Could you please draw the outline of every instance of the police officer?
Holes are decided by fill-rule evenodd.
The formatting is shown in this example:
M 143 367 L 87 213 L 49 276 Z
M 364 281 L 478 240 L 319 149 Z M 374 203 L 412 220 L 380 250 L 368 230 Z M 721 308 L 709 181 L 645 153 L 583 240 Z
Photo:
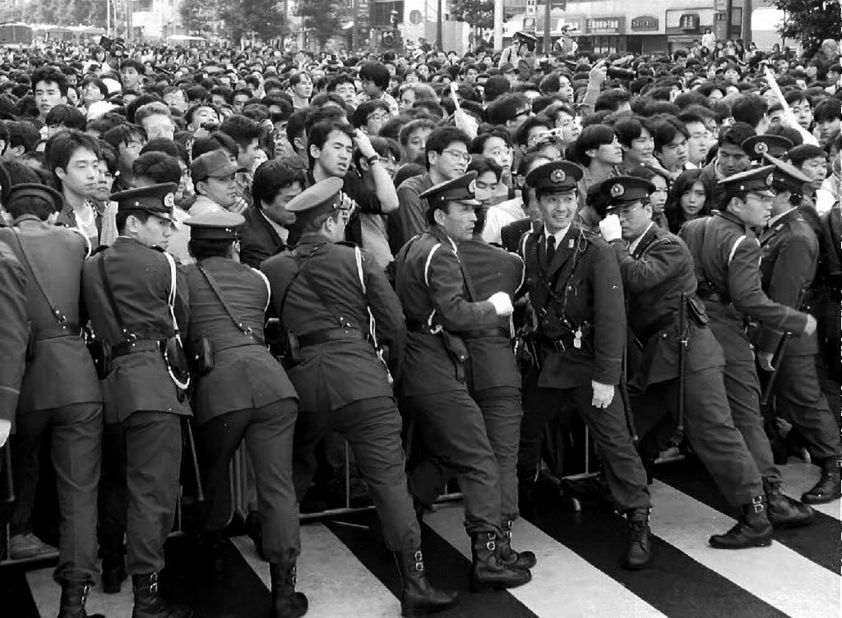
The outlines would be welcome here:
M 774 527 L 805 525 L 811 522 L 814 514 L 811 508 L 789 498 L 782 493 L 780 472 L 774 464 L 770 445 L 763 428 L 759 401 L 760 389 L 754 356 L 744 325 L 745 318 L 753 319 L 776 331 L 790 331 L 798 335 L 811 335 L 816 330 L 816 321 L 812 316 L 770 300 L 761 288 L 759 243 L 751 228 L 762 228 L 768 223 L 774 198 L 771 175 L 776 167 L 770 165 L 742 172 L 719 181 L 725 193 L 721 209 L 711 216 L 689 222 L 680 232 L 694 259 L 699 296 L 703 299 L 710 322 L 710 329 L 723 349 L 725 358 L 725 386 L 734 423 L 741 433 L 762 477 L 768 518 Z
M 487 435 L 498 465 L 503 535 L 499 542 L 506 564 L 516 563 L 520 568 L 533 568 L 536 563 L 535 554 L 529 551 L 517 552 L 511 549 L 512 527 L 518 516 L 518 495 L 516 466 L 522 413 L 521 400 L 521 376 L 511 348 L 512 329 L 510 316 L 498 318 L 497 327 L 462 332 L 468 355 L 465 369 L 467 390 L 482 412 Z M 482 237 L 487 205 L 475 207 L 477 220 L 471 238 L 458 240 L 457 248 L 461 262 L 479 298 L 488 297 L 501 289 L 513 299 L 523 280 L 524 265 L 519 256 L 485 242 Z M 428 509 L 441 492 L 446 475 L 432 459 L 423 459 L 413 471 L 412 495 Z
M 244 438 L 254 470 L 258 499 L 258 511 L 262 524 L 262 551 L 270 563 L 274 617 L 300 616 L 306 613 L 308 604 L 305 595 L 294 591 L 296 559 L 300 552 L 297 504 L 292 479 L 292 455 L 293 431 L 297 414 L 297 394 L 283 369 L 264 344 L 264 312 L 269 302 L 269 284 L 262 273 L 235 260 L 238 231 L 245 220 L 241 215 L 228 212 L 199 214 L 185 222 L 190 228 L 189 253 L 197 261 L 184 270 L 190 300 L 188 347 L 197 376 L 193 397 L 197 428 L 196 439 L 201 476 L 206 493 L 201 524 L 209 539 L 213 574 L 221 579 L 223 574 L 219 547 L 224 540 L 223 531 L 232 516 L 229 480 L 229 461 Z
M 50 431 L 52 460 L 55 467 L 61 516 L 59 561 L 53 576 L 62 586 L 60 617 L 83 616 L 87 593 L 97 571 L 96 542 L 97 488 L 100 470 L 102 425 L 102 397 L 93 363 L 81 337 L 80 322 L 80 288 L 83 263 L 91 250 L 87 238 L 74 229 L 56 227 L 53 222 L 64 204 L 61 194 L 41 184 L 20 184 L 12 187 L 5 205 L 16 227 L 0 229 L 0 242 L 10 246 L 27 272 L 27 319 L 30 325 L 29 357 L 23 379 L 13 442 L 13 468 L 20 498 L 11 523 L 19 529 L 28 527 L 35 497 L 39 446 L 44 433 Z
M 135 618 L 181 618 L 192 614 L 190 610 L 172 607 L 158 594 L 158 574 L 164 566 L 163 543 L 172 528 L 178 492 L 181 457 L 181 417 L 192 414 L 182 391 L 187 386 L 178 353 L 177 334 L 187 323 L 189 315 L 187 288 L 171 257 L 165 251 L 171 230 L 175 183 L 167 183 L 116 193 L 109 197 L 119 205 L 116 218 L 119 235 L 114 244 L 86 261 L 83 271 L 83 293 L 96 337 L 111 346 L 113 367 L 101 381 L 107 424 L 118 424 L 124 440 L 128 504 L 126 513 L 127 571 L 132 577 Z
M 537 37 L 531 32 L 520 31 L 515 33 L 514 38 L 514 43 L 508 47 L 504 49 L 498 63 L 498 67 L 502 67 L 505 64 L 510 64 L 518 69 L 522 79 L 529 77 L 533 71 L 535 62 L 534 52 L 537 46 Z
M 329 430 L 341 433 L 350 444 L 361 473 L 369 488 L 382 523 L 386 544 L 396 553 L 403 582 L 401 602 L 403 615 L 420 615 L 445 608 L 456 603 L 456 595 L 434 589 L 425 578 L 420 532 L 407 487 L 404 455 L 400 439 L 401 419 L 394 400 L 389 371 L 398 373 L 406 335 L 400 305 L 384 274 L 359 248 L 343 243 L 352 203 L 342 192 L 342 178 L 330 177 L 315 184 L 288 202 L 287 210 L 295 213 L 301 236 L 295 250 L 269 258 L 260 266 L 271 284 L 272 294 L 269 314 L 279 317 L 288 338 L 289 376 L 300 398 L 299 413 L 294 432 L 293 463 L 295 489 L 300 500 L 311 483 L 316 469 L 315 448 Z M 386 347 L 390 355 L 387 363 L 384 352 Z
M 642 362 L 634 370 L 630 385 L 632 407 L 635 413 L 635 425 L 641 440 L 667 411 L 683 423 L 685 433 L 693 449 L 708 469 L 729 503 L 739 508 L 743 517 L 727 534 L 710 537 L 711 546 L 730 549 L 771 545 L 772 528 L 765 513 L 761 477 L 740 433 L 733 423 L 722 376 L 724 359 L 721 348 L 706 325 L 707 319 L 702 302 L 695 296 L 696 280 L 692 259 L 684 241 L 655 224 L 649 197 L 656 187 L 645 179 L 621 176 L 603 181 L 598 187 L 608 206 L 609 215 L 599 223 L 601 234 L 611 245 L 619 264 L 628 301 L 629 327 Z
M 566 161 L 554 161 L 535 168 L 526 177 L 527 184 L 534 189 L 543 224 L 539 231 L 527 233 L 521 243 L 521 253 L 526 265 L 526 286 L 534 315 L 538 364 L 526 379 L 532 391 L 522 424 L 519 466 L 522 475 L 537 472 L 541 434 L 548 419 L 559 410 L 561 402 L 568 403 L 577 410 L 589 428 L 602 455 L 608 485 L 620 511 L 626 514 L 629 524 L 629 543 L 624 561 L 626 568 L 644 568 L 651 559 L 648 524 L 650 501 L 644 468 L 632 442 L 622 401 L 617 392 L 622 370 L 626 324 L 622 282 L 617 262 L 611 249 L 603 239 L 584 230 L 574 221 L 577 211 L 577 183 L 584 175 L 580 166 Z
M 773 389 L 779 415 L 789 419 L 806 440 L 811 457 L 821 468 L 821 475 L 817 484 L 802 495 L 802 502 L 815 504 L 829 502 L 840 497 L 839 457 L 842 453 L 838 425 L 820 386 L 816 370 L 817 339 L 815 333 L 788 339 L 785 347 L 781 349 L 782 334 L 764 326 L 757 335 L 756 344 L 759 366 L 767 372 L 776 371 Z M 771 211 L 772 217 L 759 239 L 762 257 L 761 274 L 763 289 L 771 300 L 806 312 L 812 308 L 805 293 L 813 281 L 819 256 L 819 243 L 810 224 L 803 215 L 800 207 L 805 184 L 811 182 L 810 178 L 792 165 L 767 155 L 767 159 L 774 164 L 772 187 L 777 193 Z M 779 357 L 774 368 L 773 363 L 776 351 Z
M 465 341 L 476 333 L 499 328 L 501 321 L 512 314 L 512 302 L 508 293 L 499 289 L 485 298 L 474 288 L 460 260 L 457 241 L 471 239 L 475 228 L 476 216 L 474 210 L 481 203 L 475 199 L 475 171 L 434 186 L 421 195 L 428 203 L 427 220 L 431 228 L 405 244 L 396 259 L 396 289 L 407 316 L 408 340 L 403 379 L 400 384 L 401 410 L 410 417 L 428 455 L 456 473 L 465 503 L 465 526 L 472 539 L 472 562 L 471 587 L 475 590 L 515 587 L 531 580 L 530 571 L 508 562 L 503 554 L 501 500 L 499 471 L 481 409 L 471 397 L 465 382 L 468 353 Z M 414 488 L 416 473 L 413 469 L 410 480 Z

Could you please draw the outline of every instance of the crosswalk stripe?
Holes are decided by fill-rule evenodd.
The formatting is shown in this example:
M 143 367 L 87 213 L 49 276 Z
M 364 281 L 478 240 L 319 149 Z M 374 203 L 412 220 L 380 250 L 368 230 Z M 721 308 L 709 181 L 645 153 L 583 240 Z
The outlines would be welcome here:
M 528 522 L 518 519 L 514 531 L 520 547 L 529 548 L 536 552 L 538 564 L 533 571 L 533 579 L 529 584 L 507 591 L 537 615 L 549 617 L 558 616 L 563 607 L 564 616 L 575 617 L 579 616 L 610 615 L 640 618 L 663 616 L 659 611 L 608 576 Z M 438 509 L 425 517 L 425 522 L 438 534 L 467 557 L 471 556 L 470 542 L 462 524 L 464 515 L 461 505 L 449 505 Z
M 49 567 L 26 572 L 26 579 L 35 601 L 38 613 L 41 617 L 48 618 L 58 615 L 60 602 L 61 588 L 53 579 L 53 568 Z M 120 594 L 105 594 L 99 583 L 91 588 L 86 607 L 88 614 L 100 613 L 110 618 L 127 618 L 132 614 L 133 596 L 130 583 L 124 581 Z
M 757 597 L 794 618 L 808 618 L 839 616 L 840 578 L 779 543 L 773 543 L 772 547 L 733 551 L 713 549 L 707 543 L 709 535 L 726 532 L 736 521 L 656 479 L 650 487 L 654 508 L 652 514 L 652 532 L 701 564 L 721 574 Z
M 784 489 L 787 495 L 800 500 L 800 496 L 806 491 L 812 488 L 819 479 L 820 472 L 817 466 L 793 458 L 784 466 L 780 466 Z M 842 502 L 836 500 L 826 504 L 812 505 L 815 510 L 837 520 L 842 520 Z
M 296 590 L 306 594 L 309 601 L 308 617 L 319 618 L 392 618 L 400 614 L 399 600 L 365 567 L 343 543 L 322 524 L 309 524 L 301 527 L 301 540 L 302 552 L 298 561 Z M 267 587 L 271 588 L 269 564 L 258 557 L 249 537 L 233 537 L 231 541 L 246 561 Z

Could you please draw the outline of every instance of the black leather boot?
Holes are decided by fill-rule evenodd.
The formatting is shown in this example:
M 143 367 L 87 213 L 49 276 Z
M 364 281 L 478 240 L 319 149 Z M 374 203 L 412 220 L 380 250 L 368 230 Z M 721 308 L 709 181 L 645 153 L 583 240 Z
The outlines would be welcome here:
M 103 614 L 86 614 L 85 606 L 90 588 L 90 584 L 82 582 L 70 581 L 63 581 L 58 618 L 104 618 Z
M 134 596 L 134 603 L 132 618 L 190 618 L 193 614 L 192 610 L 186 607 L 169 605 L 160 595 L 158 589 L 158 573 L 152 573 L 141 575 L 132 575 L 132 581 Z
M 458 597 L 458 593 L 439 590 L 432 586 L 426 578 L 422 553 L 420 549 L 395 552 L 396 559 L 403 584 L 401 599 L 402 616 L 406 617 L 415 616 L 423 616 L 443 610 L 456 604 Z
M 773 529 L 767 516 L 764 496 L 755 496 L 751 503 L 742 507 L 742 517 L 734 527 L 724 534 L 710 537 L 709 542 L 712 547 L 722 549 L 739 549 L 753 547 L 763 547 L 771 545 Z
M 472 558 L 471 591 L 480 592 L 516 587 L 528 583 L 531 579 L 530 571 L 504 564 L 500 555 L 497 542 L 498 538 L 494 531 L 471 534 L 472 542 Z
M 650 510 L 647 508 L 635 508 L 626 512 L 626 516 L 628 521 L 629 539 L 629 543 L 624 562 L 624 566 L 629 569 L 636 570 L 641 569 L 647 566 L 651 560 L 651 555 L 649 519 Z
M 103 555 L 102 562 L 102 581 L 103 591 L 108 594 L 116 594 L 120 592 L 122 582 L 127 579 L 128 575 L 126 571 L 124 554 L 121 552 L 116 553 L 107 553 Z
M 531 569 L 536 565 L 537 561 L 535 554 L 531 551 L 516 551 L 511 547 L 513 519 L 504 519 L 501 526 L 502 534 L 499 538 L 499 552 L 504 564 L 508 566 L 513 566 L 519 569 Z
M 767 503 L 768 518 L 773 527 L 791 528 L 810 524 L 814 517 L 815 513 L 811 507 L 803 504 L 783 494 L 780 481 L 768 481 L 764 478 L 763 485 Z
M 820 504 L 827 503 L 840 498 L 842 494 L 840 490 L 840 464 L 838 460 L 834 458 L 826 459 L 822 462 L 820 478 L 815 486 L 803 494 L 801 498 L 802 502 L 808 504 Z
M 297 618 L 306 614 L 309 606 L 307 598 L 303 593 L 295 591 L 296 577 L 296 569 L 295 562 L 293 561 L 287 564 L 270 563 L 272 606 L 271 614 L 272 618 Z

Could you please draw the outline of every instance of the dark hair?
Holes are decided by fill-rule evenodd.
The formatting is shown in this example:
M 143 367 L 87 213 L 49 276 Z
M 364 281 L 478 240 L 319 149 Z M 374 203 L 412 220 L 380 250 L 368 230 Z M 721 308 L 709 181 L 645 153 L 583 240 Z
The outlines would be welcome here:
M 756 135 L 753 126 L 743 122 L 736 122 L 724 131 L 719 132 L 718 144 L 720 147 L 725 144 L 733 145 L 742 148 L 742 143 L 747 139 Z
M 140 151 L 140 155 L 150 152 L 161 152 L 168 155 L 182 160 L 187 165 L 189 161 L 186 148 L 182 144 L 164 137 L 159 137 L 151 140 L 146 143 Z
M 486 113 L 489 123 L 496 125 L 505 125 L 507 121 L 514 119 L 517 115 L 518 109 L 524 107 L 531 111 L 531 106 L 526 96 L 521 93 L 508 93 L 501 96 L 488 106 Z
M 103 140 L 99 140 L 99 144 L 101 151 L 99 160 L 104 161 L 109 172 L 113 176 L 118 174 L 118 154 L 115 148 Z
M 613 126 L 614 131 L 620 143 L 627 147 L 631 147 L 632 141 L 641 137 L 644 130 L 648 132 L 648 128 L 644 123 L 642 118 L 634 116 L 620 118 Z
M 293 150 L 297 151 L 295 144 L 295 138 L 304 136 L 306 140 L 306 120 L 309 110 L 305 109 L 294 112 L 289 118 L 285 130 L 286 137 Z
M 496 137 L 502 139 L 509 148 L 513 147 L 514 144 L 510 134 L 504 127 L 496 126 L 487 131 L 481 133 L 473 140 L 470 152 L 477 154 L 481 154 L 485 147 L 486 142 L 491 138 Z
M 351 120 L 354 127 L 359 128 L 366 124 L 368 119 L 368 116 L 378 110 L 390 111 L 388 103 L 381 99 L 376 99 L 363 102 L 353 112 Z
M 686 138 L 690 137 L 687 130 L 681 122 L 674 118 L 670 117 L 662 117 L 651 124 L 650 129 L 654 142 L 654 148 L 655 152 L 659 152 L 673 141 L 677 135 L 682 135 Z
M 842 104 L 838 99 L 828 98 L 819 102 L 815 107 L 813 114 L 815 122 L 831 121 L 835 119 L 842 119 Z
M 76 108 L 70 105 L 62 104 L 52 106 L 45 119 L 47 126 L 57 126 L 62 125 L 69 129 L 76 129 L 82 131 L 86 130 L 86 119 L 83 113 Z
M 689 191 L 696 182 L 702 182 L 706 195 L 706 201 L 699 213 L 699 217 L 709 215 L 711 211 L 712 188 L 700 169 L 691 169 L 683 172 L 677 177 L 670 188 L 664 208 L 664 214 L 667 219 L 670 231 L 676 233 L 685 222 L 686 218 L 680 204 L 681 197 Z
M 498 183 L 501 180 L 503 171 L 501 166 L 492 159 L 480 156 L 474 156 L 466 171 L 476 171 L 478 176 L 488 172 L 494 173 Z
M 154 181 L 156 184 L 167 183 L 179 183 L 182 176 L 182 171 L 176 158 L 159 151 L 142 153 L 132 164 L 132 174 L 133 178 L 144 177 Z
M 101 157 L 101 152 L 98 141 L 91 136 L 77 130 L 68 130 L 57 133 L 48 140 L 45 152 L 50 170 L 54 175 L 56 169 L 60 168 L 65 169 L 71 158 L 76 151 L 83 148 L 90 150 L 99 158 Z
M 778 135 L 787 138 L 792 142 L 793 146 L 797 146 L 803 144 L 803 137 L 799 131 L 791 127 L 780 124 L 771 125 L 766 131 L 764 135 Z
M 230 239 L 191 239 L 187 242 L 188 253 L 198 261 L 212 257 L 228 257 L 234 241 Z
M 343 107 L 342 109 L 332 106 L 318 108 L 310 108 L 305 120 L 305 129 L 308 134 L 314 125 L 325 122 L 330 122 L 343 123 L 347 121 L 347 114 Z
M 209 91 L 212 97 L 215 95 L 222 97 L 225 102 L 230 105 L 233 103 L 233 97 L 234 93 L 232 89 L 228 87 L 222 86 L 216 86 Z
M 463 131 L 455 127 L 446 126 L 437 128 L 431 132 L 427 139 L 425 147 L 425 166 L 429 170 L 430 165 L 429 154 L 435 152 L 440 155 L 451 144 L 455 142 L 459 142 L 463 143 L 469 152 L 471 148 L 471 138 Z
M 34 150 L 41 138 L 38 130 L 30 121 L 5 121 L 4 124 L 8 132 L 8 147 L 16 147 L 23 146 L 25 152 L 30 152 Z
M 83 80 L 82 85 L 83 88 L 91 84 L 98 88 L 100 92 L 104 97 L 108 97 L 108 90 L 107 86 L 104 81 L 97 77 L 93 75 L 89 75 Z
M 254 207 L 259 210 L 263 208 L 263 202 L 270 203 L 275 199 L 280 190 L 296 182 L 300 182 L 303 187 L 306 183 L 306 176 L 307 170 L 299 156 L 289 156 L 284 158 L 263 162 L 255 172 L 251 190 Z
M 129 216 L 133 216 L 142 223 L 145 223 L 151 215 L 148 211 L 138 210 L 123 210 L 116 213 L 116 225 L 118 232 L 122 233 L 125 229 L 126 222 Z
M 123 123 L 108 130 L 102 135 L 102 139 L 108 143 L 119 151 L 120 146 L 129 144 L 134 138 L 146 142 L 147 138 L 146 130 L 141 126 L 128 123 Z
M 553 128 L 553 124 L 551 120 L 543 116 L 533 116 L 524 121 L 518 128 L 515 135 L 515 143 L 521 146 L 527 146 L 529 132 L 536 127 L 543 127 L 549 130 Z
M 127 58 L 121 62 L 119 67 L 121 72 L 126 68 L 135 68 L 137 72 L 143 75 L 145 71 L 145 67 L 140 61 L 133 58 Z
M 184 118 L 188 124 L 192 123 L 194 114 L 198 109 L 203 108 L 210 108 L 216 113 L 218 118 L 220 115 L 219 110 L 216 106 L 209 102 L 207 102 L 203 101 L 193 105 L 188 108 L 185 114 Z
M 359 76 L 360 80 L 372 80 L 376 86 L 382 90 L 387 89 L 390 81 L 390 74 L 386 66 L 378 62 L 370 62 L 362 65 L 359 72 Z
M 604 124 L 592 124 L 583 128 L 581 133 L 574 144 L 573 153 L 577 162 L 585 167 L 589 166 L 592 158 L 587 154 L 587 150 L 597 148 L 603 145 L 611 144 L 616 136 L 612 127 Z
M 731 114 L 736 122 L 744 122 L 753 128 L 758 125 L 768 110 L 768 104 L 760 95 L 754 94 L 746 94 L 738 96 L 731 104 Z
M 259 138 L 262 134 L 263 130 L 260 124 L 243 115 L 236 114 L 225 119 L 219 127 L 219 131 L 231 137 L 237 144 L 241 148 L 246 148 L 255 138 Z
M 308 132 L 307 137 L 308 150 L 307 154 L 310 169 L 312 169 L 315 163 L 315 159 L 311 152 L 311 147 L 314 146 L 321 150 L 323 148 L 329 137 L 334 132 L 339 132 L 345 135 L 350 139 L 352 144 L 354 143 L 354 133 L 349 125 L 338 122 L 321 122 L 314 125 Z
M 356 88 L 355 80 L 350 74 L 346 73 L 340 73 L 329 80 L 326 87 L 326 91 L 330 93 L 334 92 L 339 85 L 347 83 L 352 85 Z
M 598 97 L 594 105 L 594 112 L 605 110 L 615 112 L 624 103 L 630 102 L 632 97 L 631 93 L 622 89 L 616 88 L 603 91 Z
M 417 118 L 404 123 L 399 133 L 399 143 L 406 146 L 408 142 L 410 135 L 414 132 L 420 129 L 428 129 L 432 131 L 436 128 L 435 122 L 427 118 Z
M 400 159 L 400 148 L 397 142 L 393 139 L 380 136 L 371 136 L 370 141 L 373 148 L 378 155 L 382 157 L 392 157 L 396 163 Z M 359 161 L 364 157 L 359 149 L 355 149 L 353 156 L 354 163 L 359 165 Z
M 237 158 L 239 152 L 239 148 L 235 141 L 228 135 L 215 130 L 208 138 L 198 138 L 194 140 L 192 148 L 192 158 L 195 159 L 205 153 L 221 149 L 225 151 L 233 158 Z
M 43 66 L 33 71 L 30 83 L 32 91 L 35 94 L 37 84 L 41 82 L 48 83 L 54 83 L 58 85 L 61 96 L 66 96 L 68 87 L 67 78 L 63 72 L 50 66 Z

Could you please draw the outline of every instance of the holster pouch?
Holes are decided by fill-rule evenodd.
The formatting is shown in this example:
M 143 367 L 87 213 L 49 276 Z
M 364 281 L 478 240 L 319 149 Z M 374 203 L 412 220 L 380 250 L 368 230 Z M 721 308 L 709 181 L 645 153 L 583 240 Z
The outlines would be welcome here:
M 284 347 L 283 364 L 285 368 L 289 368 L 293 367 L 301 362 L 301 358 L 299 342 L 297 334 L 289 330 L 286 334 L 284 341 Z
M 465 364 L 469 356 L 467 348 L 463 340 L 459 337 L 445 330 L 442 331 L 443 342 L 445 347 L 454 363 L 456 374 L 456 379 L 462 383 L 465 379 Z
M 698 326 L 703 327 L 707 325 L 709 321 L 709 317 L 707 316 L 703 302 L 697 297 L 688 295 L 686 298 L 687 308 L 687 315 L 692 322 Z
M 178 337 L 173 336 L 166 339 L 163 346 L 163 357 L 171 376 L 177 387 L 180 402 L 182 401 L 190 381 L 190 370 L 188 358 Z
M 198 373 L 205 373 L 214 368 L 214 353 L 212 341 L 207 338 L 201 338 L 192 350 L 190 355 L 192 363 L 193 370 Z
M 98 377 L 102 380 L 109 375 L 113 369 L 112 354 L 111 346 L 105 341 L 91 338 L 86 341 L 86 347 L 93 361 Z

